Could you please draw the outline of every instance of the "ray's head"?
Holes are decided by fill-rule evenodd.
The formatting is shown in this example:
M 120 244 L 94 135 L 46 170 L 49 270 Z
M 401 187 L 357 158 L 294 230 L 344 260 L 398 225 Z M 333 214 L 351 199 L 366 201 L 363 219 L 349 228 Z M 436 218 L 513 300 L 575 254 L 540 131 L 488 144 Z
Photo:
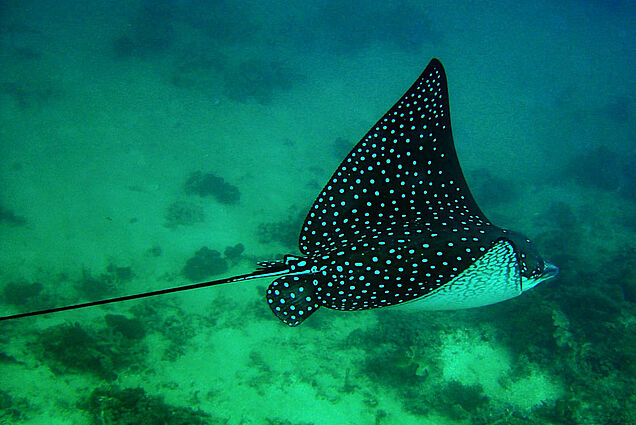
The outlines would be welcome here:
M 540 255 L 533 242 L 524 235 L 514 231 L 506 230 L 506 239 L 510 240 L 513 244 L 517 253 L 519 263 L 521 278 L 521 287 L 524 292 L 536 286 L 540 283 L 556 276 L 559 271 L 558 267 L 543 259 Z

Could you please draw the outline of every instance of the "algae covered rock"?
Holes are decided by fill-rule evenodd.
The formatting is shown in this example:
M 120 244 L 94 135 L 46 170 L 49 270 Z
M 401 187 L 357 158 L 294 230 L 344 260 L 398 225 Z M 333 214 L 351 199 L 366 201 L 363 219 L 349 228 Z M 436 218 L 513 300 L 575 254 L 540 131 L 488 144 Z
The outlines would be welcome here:
M 136 340 L 126 338 L 109 328 L 93 330 L 77 323 L 53 326 L 39 332 L 36 339 L 32 345 L 37 357 L 44 363 L 57 375 L 69 373 L 81 373 L 90 374 L 104 380 L 111 381 L 115 379 L 121 371 L 140 366 L 143 362 L 144 347 L 136 344 Z M 131 332 L 129 323 L 126 332 Z M 111 319 L 111 323 L 117 321 Z M 124 327 L 120 324 L 120 329 Z
M 23 307 L 36 306 L 43 303 L 48 297 L 42 293 L 44 288 L 42 284 L 38 282 L 29 283 L 25 282 L 9 282 L 2 290 L 2 300 L 7 303 L 16 306 Z
M 140 320 L 136 318 L 130 319 L 123 315 L 115 314 L 106 314 L 105 320 L 109 328 L 120 334 L 125 338 L 132 340 L 139 340 L 146 336 L 146 329 L 144 323 Z
M 184 189 L 187 194 L 194 194 L 202 197 L 211 196 L 215 198 L 219 202 L 225 204 L 234 204 L 239 202 L 240 198 L 240 193 L 237 187 L 226 182 L 223 178 L 211 173 L 203 173 L 198 171 L 191 174 L 187 180 Z
M 228 270 L 228 265 L 226 260 L 222 258 L 220 252 L 206 247 L 203 247 L 197 251 L 194 256 L 187 261 L 182 271 L 184 276 L 191 281 L 199 281 L 211 276 L 223 273 Z
M 162 398 L 149 395 L 141 388 L 126 388 L 122 389 L 116 386 L 96 388 L 87 399 L 78 406 L 82 409 L 90 413 L 95 425 L 108 424 L 130 425 L 147 424 L 178 425 L 223 425 L 227 423 L 227 419 L 215 418 L 209 414 L 200 410 L 194 410 L 188 407 L 175 406 L 165 403 Z

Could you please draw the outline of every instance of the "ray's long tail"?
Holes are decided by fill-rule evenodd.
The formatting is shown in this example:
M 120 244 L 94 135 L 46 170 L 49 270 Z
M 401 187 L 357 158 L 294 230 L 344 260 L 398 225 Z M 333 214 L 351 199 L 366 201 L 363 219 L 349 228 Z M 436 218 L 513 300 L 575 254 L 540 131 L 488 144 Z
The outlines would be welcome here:
M 251 273 L 231 277 L 223 279 L 204 282 L 174 287 L 153 291 L 117 297 L 95 301 L 58 307 L 3 316 L 0 316 L 0 321 L 8 320 L 72 310 L 101 305 L 114 303 L 160 295 L 190 290 L 212 286 L 237 282 L 258 278 L 279 276 L 290 273 L 290 268 L 286 261 L 270 261 L 258 263 L 259 269 Z

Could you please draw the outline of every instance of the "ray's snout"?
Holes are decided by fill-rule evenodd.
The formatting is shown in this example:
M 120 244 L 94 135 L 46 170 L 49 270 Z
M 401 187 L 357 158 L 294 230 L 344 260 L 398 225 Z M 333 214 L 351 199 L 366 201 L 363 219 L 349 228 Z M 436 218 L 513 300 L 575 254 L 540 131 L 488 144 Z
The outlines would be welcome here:
M 523 276 L 521 278 L 521 284 L 522 292 L 528 291 L 536 286 L 541 283 L 553 278 L 559 274 L 559 268 L 553 264 L 547 261 L 543 261 L 543 269 L 540 274 L 535 275 L 532 277 L 527 278 Z
M 545 261 L 544 269 L 542 274 L 542 278 L 546 280 L 557 276 L 559 272 L 559 268 L 555 265 L 547 261 Z

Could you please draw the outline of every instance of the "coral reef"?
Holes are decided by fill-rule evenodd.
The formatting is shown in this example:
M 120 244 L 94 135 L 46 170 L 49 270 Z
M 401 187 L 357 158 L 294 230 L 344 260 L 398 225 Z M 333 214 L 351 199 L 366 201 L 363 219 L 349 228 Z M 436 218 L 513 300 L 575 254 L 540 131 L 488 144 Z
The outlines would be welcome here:
M 130 266 L 121 267 L 111 263 L 107 266 L 106 270 L 107 274 L 113 278 L 117 283 L 123 283 L 131 281 L 135 276 Z
M 44 305 L 50 297 L 43 291 L 43 285 L 38 282 L 29 283 L 23 282 L 10 282 L 2 288 L 2 299 L 5 303 L 20 307 L 32 307 Z
M 138 340 L 144 338 L 146 334 L 145 324 L 139 318 L 127 318 L 126 316 L 117 314 L 106 314 L 105 319 L 107 326 L 115 332 L 130 340 Z
M 186 194 L 194 194 L 202 197 L 211 196 L 215 198 L 219 202 L 225 204 L 234 204 L 239 202 L 240 198 L 240 193 L 237 187 L 228 183 L 222 178 L 212 173 L 203 174 L 202 172 L 198 171 L 191 174 L 186 181 L 184 187 Z
M 188 279 L 192 281 L 197 281 L 202 280 L 211 276 L 223 273 L 228 270 L 228 265 L 226 260 L 222 257 L 220 252 L 206 247 L 203 247 L 198 250 L 192 258 L 188 259 L 182 271 L 183 275 Z
M 291 422 L 293 421 L 277 418 L 265 418 L 265 424 L 268 425 L 313 425 L 313 422 Z
M 29 407 L 26 399 L 16 399 L 7 392 L 0 389 L 0 423 L 6 424 L 17 423 L 25 418 L 23 412 L 27 411 Z
M 22 364 L 24 363 L 18 360 L 13 356 L 7 354 L 3 352 L 0 352 L 0 364 Z
M 419 364 L 413 358 L 408 351 L 400 347 L 391 347 L 391 348 L 377 352 L 366 357 L 361 367 L 361 371 L 372 380 L 386 386 L 397 387 L 415 385 L 423 381 L 425 377 L 418 375 Z
M 101 379 L 110 381 L 116 379 L 118 372 L 142 364 L 144 350 L 131 339 L 122 337 L 105 329 L 98 331 L 89 331 L 77 323 L 54 326 L 38 332 L 36 340 L 31 344 L 40 360 L 48 365 L 55 374 L 76 373 L 89 373 Z
M 179 226 L 190 226 L 204 221 L 204 215 L 203 210 L 200 205 L 185 201 L 174 201 L 167 209 L 165 217 L 166 221 L 164 225 L 165 227 L 174 229 Z
M 471 415 L 488 404 L 489 400 L 483 393 L 483 388 L 479 385 L 465 385 L 460 382 L 452 380 L 444 384 L 436 393 L 434 408 L 454 420 L 466 419 Z
M 82 272 L 82 277 L 75 283 L 75 287 L 82 297 L 91 300 L 101 299 L 107 296 L 113 295 L 116 291 L 119 285 L 126 283 L 134 278 L 134 274 L 131 267 L 121 267 L 111 263 L 107 266 L 106 271 L 94 277 L 89 270 L 84 269 Z
M 241 258 L 245 248 L 243 244 L 242 243 L 238 243 L 237 245 L 225 247 L 224 254 L 227 259 L 234 263 L 238 262 Z
M 112 424 L 128 425 L 147 424 L 178 425 L 224 425 L 228 423 L 228 419 L 216 418 L 205 412 L 187 407 L 169 405 L 161 398 L 147 394 L 142 388 L 126 388 L 122 389 L 116 386 L 95 388 L 86 401 L 79 404 L 80 408 L 90 413 L 95 425 Z

